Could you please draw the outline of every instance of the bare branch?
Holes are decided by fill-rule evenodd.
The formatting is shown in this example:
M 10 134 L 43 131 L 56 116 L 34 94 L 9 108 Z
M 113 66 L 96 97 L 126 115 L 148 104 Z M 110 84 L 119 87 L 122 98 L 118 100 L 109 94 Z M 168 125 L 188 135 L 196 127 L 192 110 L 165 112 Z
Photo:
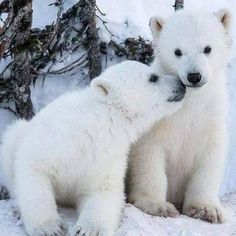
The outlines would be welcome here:
M 44 44 L 46 45 L 44 45 L 42 50 L 44 50 L 48 48 L 52 48 L 53 46 L 52 44 L 57 34 L 60 24 L 60 20 L 63 8 L 61 0 L 57 0 L 55 4 L 58 8 L 56 23 L 55 22 L 54 29 L 52 35 L 49 39 L 47 43 Z
M 67 65 L 60 69 L 56 70 L 51 70 L 54 65 L 53 63 L 50 65 L 46 73 L 42 73 L 38 75 L 45 75 L 43 76 L 50 74 L 62 74 L 66 72 L 70 71 L 76 67 L 78 67 L 83 64 L 86 60 L 86 57 L 87 53 L 82 54 L 79 58 Z
M 130 60 L 134 60 L 139 61 L 143 63 L 148 64 L 153 60 L 153 51 L 152 44 L 151 42 L 140 37 L 138 38 L 127 38 L 123 43 L 119 43 L 119 44 L 114 41 L 110 41 L 108 44 L 104 42 L 103 41 L 100 45 L 100 49 L 103 56 L 104 57 L 105 55 L 105 62 L 107 62 L 107 56 L 109 56 L 109 52 L 113 52 L 110 54 L 114 55 L 114 54 L 118 57 L 123 57 Z
M 106 14 L 102 12 L 98 6 L 97 5 L 96 3 L 95 7 L 98 12 L 103 16 L 107 15 Z
M 0 105 L 0 109 L 8 110 L 9 111 L 15 115 L 17 117 L 18 116 L 16 111 L 9 107 L 1 107 Z
M 107 22 L 100 17 L 101 16 L 96 15 L 96 16 L 100 21 L 101 19 L 101 21 L 103 24 L 105 28 L 110 34 L 112 37 L 116 36 L 109 30 L 107 26 Z
M 184 8 L 184 0 L 175 0 L 175 3 L 173 7 L 175 8 L 175 12 L 176 11 L 180 10 Z

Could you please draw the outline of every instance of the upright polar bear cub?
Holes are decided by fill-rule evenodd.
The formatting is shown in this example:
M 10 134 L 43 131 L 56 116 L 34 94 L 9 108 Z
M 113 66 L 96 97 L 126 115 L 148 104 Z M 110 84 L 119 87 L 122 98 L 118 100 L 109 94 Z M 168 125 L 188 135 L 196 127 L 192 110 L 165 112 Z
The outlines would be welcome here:
M 231 20 L 230 13 L 223 9 L 214 14 L 198 12 L 190 13 L 183 11 L 176 13 L 167 20 L 156 17 L 151 18 L 150 25 L 154 40 L 155 60 L 152 67 L 157 71 L 168 74 L 179 76 L 184 84 L 188 87 L 183 107 L 176 113 L 160 122 L 132 148 L 129 175 L 129 201 L 147 213 L 162 216 L 176 216 L 178 213 L 177 209 L 181 210 L 184 214 L 214 223 L 221 223 L 224 219 L 218 195 L 226 158 L 226 124 L 227 102 L 225 79 L 225 68 L 228 61 L 231 41 L 229 33 L 229 28 Z
M 3 154 L 2 164 L 4 173 L 7 178 L 7 184 L 11 194 L 16 199 L 27 233 L 33 236 L 65 235 L 66 227 L 58 215 L 56 203 L 78 206 L 79 216 L 74 229 L 74 235 L 81 235 L 85 236 L 94 235 L 109 236 L 113 234 L 119 223 L 119 219 L 124 200 L 124 185 L 123 181 L 127 163 L 127 154 L 130 146 L 143 132 L 148 130 L 154 123 L 164 116 L 175 112 L 181 105 L 185 92 L 185 88 L 181 82 L 171 76 L 163 78 L 154 73 L 150 67 L 137 62 L 128 61 L 110 68 L 100 76 L 92 81 L 91 86 L 83 91 L 75 91 L 60 97 L 43 109 L 30 121 L 19 121 L 9 128 L 3 138 L 3 144 L 2 148 Z

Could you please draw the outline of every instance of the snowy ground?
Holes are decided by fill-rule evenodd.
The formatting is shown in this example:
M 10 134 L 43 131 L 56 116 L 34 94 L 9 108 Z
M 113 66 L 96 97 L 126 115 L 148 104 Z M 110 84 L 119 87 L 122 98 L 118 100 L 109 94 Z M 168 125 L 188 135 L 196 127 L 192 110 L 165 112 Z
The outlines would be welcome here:
M 174 0 L 118 0 L 97 0 L 98 7 L 106 16 L 100 15 L 103 19 L 107 21 L 107 26 L 111 32 L 116 36 L 112 37 L 98 18 L 99 34 L 101 39 L 107 41 L 111 39 L 118 41 L 122 41 L 125 37 L 137 37 L 140 35 L 146 39 L 151 39 L 151 34 L 148 25 L 149 18 L 153 15 L 161 16 L 165 18 L 174 12 L 173 6 Z M 228 122 L 229 136 L 229 149 L 228 162 L 225 174 L 224 181 L 222 185 L 221 194 L 236 191 L 236 144 L 236 96 L 235 92 L 236 84 L 236 42 L 232 49 L 232 58 L 228 70 L 228 78 L 227 82 L 229 90 L 230 104 L 229 118 Z M 49 102 L 64 92 L 84 86 L 76 75 L 69 77 L 64 75 L 62 76 L 46 78 L 42 87 L 42 80 L 38 79 L 35 87 L 31 88 L 33 105 L 36 112 L 46 105 Z M 235 42 L 236 38 L 236 0 L 189 0 L 185 2 L 185 8 L 189 10 L 195 10 L 199 9 L 214 12 L 224 7 L 231 10 L 234 17 L 232 29 L 232 37 Z M 42 27 L 56 20 L 57 7 L 50 5 L 54 0 L 33 0 L 33 7 L 34 11 L 33 16 L 33 27 Z M 0 110 L 0 136 L 7 126 L 15 119 L 14 115 L 5 110 Z M 64 0 L 64 11 L 73 5 L 78 0 Z M 0 71 L 8 62 L 3 60 L 0 62 Z M 43 12 L 45 17 L 41 17 Z
M 169 236 L 167 235 L 176 236 L 218 236 L 216 235 L 225 236 L 236 235 L 236 193 L 226 195 L 222 198 L 222 202 L 228 215 L 228 219 L 226 223 L 218 225 L 215 225 L 190 218 L 182 215 L 177 218 L 166 218 L 168 219 L 147 215 L 128 203 L 123 213 L 121 225 L 116 234 L 116 236 Z M 0 201 L 0 236 L 26 236 L 22 224 L 14 215 L 13 207 L 15 203 L 11 200 L 7 201 Z M 69 225 L 69 229 L 71 229 L 76 220 L 76 212 L 72 209 L 60 209 L 61 215 Z

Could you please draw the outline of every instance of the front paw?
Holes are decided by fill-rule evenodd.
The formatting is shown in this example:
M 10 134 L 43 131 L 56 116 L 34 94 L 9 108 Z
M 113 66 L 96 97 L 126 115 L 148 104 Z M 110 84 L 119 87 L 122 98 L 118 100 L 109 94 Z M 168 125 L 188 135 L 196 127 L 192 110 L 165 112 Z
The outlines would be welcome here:
M 0 186 L 0 200 L 6 200 L 10 198 L 10 195 L 8 189 L 4 186 Z
M 146 198 L 138 200 L 137 200 L 133 203 L 135 207 L 139 208 L 139 209 L 148 214 L 167 218 L 168 217 L 177 217 L 179 214 L 178 210 L 176 208 L 173 204 L 170 203 L 165 201 L 163 202 L 156 202 L 149 200 Z
M 222 223 L 225 221 L 224 218 L 223 211 L 221 207 L 210 204 L 205 204 L 198 203 L 194 204 L 189 204 L 188 206 L 184 207 L 183 212 L 185 214 L 188 216 L 205 221 L 212 223 Z
M 73 235 L 76 236 L 95 236 L 99 235 L 104 236 L 111 236 L 115 233 L 108 229 L 109 225 L 106 226 L 101 223 L 103 222 L 92 222 L 88 220 L 89 221 L 79 221 L 76 225 L 74 229 L 74 231 Z
M 67 233 L 67 225 L 60 220 L 55 220 L 57 221 L 49 221 L 41 225 L 30 232 L 29 235 L 34 236 L 65 236 Z

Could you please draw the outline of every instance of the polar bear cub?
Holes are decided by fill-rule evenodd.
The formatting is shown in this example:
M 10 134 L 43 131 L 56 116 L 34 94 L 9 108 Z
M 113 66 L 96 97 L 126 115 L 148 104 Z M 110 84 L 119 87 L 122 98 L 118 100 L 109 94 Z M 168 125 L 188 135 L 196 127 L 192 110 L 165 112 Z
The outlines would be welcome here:
M 157 71 L 178 76 L 187 87 L 186 96 L 182 108 L 171 116 L 164 119 L 155 126 L 150 133 L 144 136 L 134 147 L 131 152 L 130 169 L 129 173 L 131 181 L 130 183 L 129 200 L 142 210 L 148 213 L 161 216 L 176 216 L 178 213 L 177 209 L 189 216 L 214 223 L 220 223 L 224 221 L 223 213 L 218 196 L 226 159 L 227 147 L 226 121 L 227 107 L 228 106 L 225 73 L 226 66 L 229 59 L 231 40 L 230 33 L 231 15 L 227 10 L 223 9 L 215 13 L 178 11 L 166 20 L 159 17 L 153 17 L 150 21 L 150 26 L 153 36 L 153 41 L 155 53 L 155 59 L 152 67 Z
M 58 215 L 56 203 L 67 205 L 77 205 L 79 213 L 78 220 L 73 230 L 74 235 L 101 235 L 108 236 L 113 234 L 119 223 L 119 219 L 124 202 L 124 178 L 127 162 L 127 156 L 130 144 L 135 142 L 140 135 L 147 130 L 159 119 L 176 111 L 181 107 L 185 92 L 185 88 L 179 80 L 172 76 L 159 76 L 149 67 L 137 62 L 127 61 L 110 68 L 91 82 L 91 86 L 81 91 L 74 91 L 60 97 L 40 111 L 31 121 L 18 121 L 8 129 L 3 138 L 2 153 L 3 151 L 2 167 L 7 180 L 7 184 L 11 194 L 16 199 L 27 233 L 32 236 L 43 235 L 65 235 L 66 227 Z

